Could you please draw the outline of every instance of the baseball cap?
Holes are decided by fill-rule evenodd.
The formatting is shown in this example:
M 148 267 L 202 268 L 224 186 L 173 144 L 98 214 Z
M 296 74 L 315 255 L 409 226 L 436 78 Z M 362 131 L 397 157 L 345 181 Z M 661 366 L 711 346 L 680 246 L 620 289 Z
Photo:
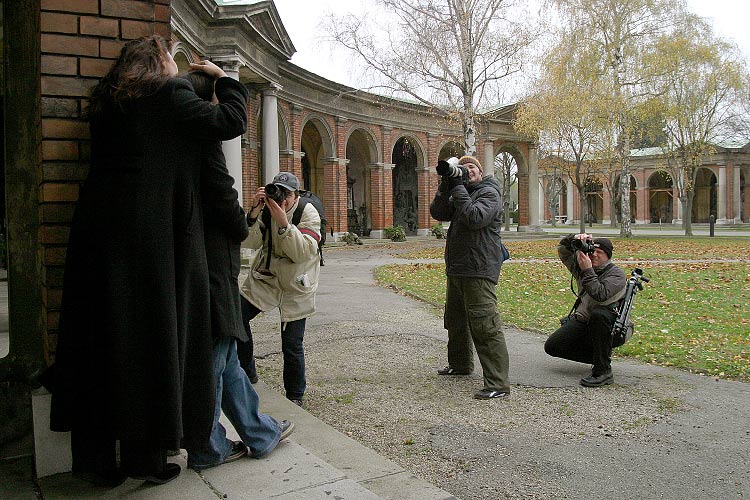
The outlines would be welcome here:
M 275 176 L 272 181 L 272 184 L 277 185 L 289 191 L 295 191 L 299 190 L 300 184 L 298 179 L 295 175 L 288 172 L 281 172 Z

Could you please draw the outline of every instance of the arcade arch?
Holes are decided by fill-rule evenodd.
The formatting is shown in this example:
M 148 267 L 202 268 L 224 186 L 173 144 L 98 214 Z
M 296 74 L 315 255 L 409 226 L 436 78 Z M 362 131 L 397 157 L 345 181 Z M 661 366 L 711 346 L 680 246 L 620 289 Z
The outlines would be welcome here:
M 418 179 L 417 170 L 421 169 L 426 163 L 424 149 L 419 140 L 412 136 L 401 136 L 395 143 L 391 157 L 391 162 L 394 166 L 392 173 L 393 201 L 393 226 L 401 225 L 405 230 L 407 235 L 417 235 L 418 223 L 418 208 L 419 204 L 418 193 Z
M 325 182 L 324 158 L 333 158 L 334 145 L 331 132 L 325 121 L 319 117 L 309 117 L 303 124 L 301 136 L 301 149 L 303 154 L 301 163 L 302 177 L 301 181 L 302 187 L 320 194 L 324 194 Z M 325 202 L 325 194 L 323 197 Z
M 673 199 L 674 195 L 673 190 L 673 181 L 670 174 L 662 170 L 658 170 L 650 175 L 648 181 L 648 209 L 650 223 L 672 222 L 674 206 Z
M 711 169 L 703 167 L 698 169 L 695 179 L 694 186 L 694 194 L 692 208 L 692 223 L 708 223 L 712 214 L 716 217 L 717 205 L 717 177 Z
M 637 212 L 638 202 L 637 183 L 635 178 L 631 174 L 630 179 L 630 192 L 629 197 L 630 207 L 631 223 L 635 223 L 638 218 L 638 210 Z M 621 222 L 621 196 L 617 195 L 615 203 L 615 214 L 618 225 Z M 616 193 L 619 193 L 619 189 L 621 178 L 618 174 L 615 178 L 614 184 Z
M 361 235 L 368 236 L 372 228 L 371 179 L 369 166 L 379 162 L 379 153 L 376 141 L 369 130 L 362 128 L 357 128 L 352 130 L 346 142 L 347 176 L 347 223 L 348 231 Z
M 601 180 L 590 177 L 585 180 L 584 189 L 586 208 L 585 222 L 601 222 L 603 218 L 603 186 Z
M 465 155 L 465 146 L 458 142 L 453 140 L 449 140 L 444 143 L 439 149 L 438 160 L 446 160 L 452 157 L 460 157 Z

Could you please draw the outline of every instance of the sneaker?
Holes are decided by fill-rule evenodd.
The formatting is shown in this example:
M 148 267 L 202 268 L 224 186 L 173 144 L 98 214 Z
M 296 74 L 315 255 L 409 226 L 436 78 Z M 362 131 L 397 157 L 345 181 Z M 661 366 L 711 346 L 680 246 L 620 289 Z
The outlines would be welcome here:
M 580 385 L 587 387 L 601 387 L 601 386 L 613 384 L 614 380 L 612 370 L 599 375 L 595 375 L 593 374 L 580 380 Z
M 205 465 L 191 463 L 189 452 L 188 455 L 188 467 L 196 471 L 201 471 L 219 466 L 220 465 L 236 461 L 248 455 L 248 450 L 245 444 L 241 441 L 232 441 L 230 452 L 226 458 L 222 461 Z
M 300 399 L 290 399 L 291 402 L 298 406 L 302 408 L 303 406 L 303 401 Z
M 295 430 L 295 426 L 294 422 L 287 420 L 282 420 L 280 423 L 281 430 L 281 434 L 280 441 L 285 439 L 289 437 Z
M 508 392 L 499 391 L 485 388 L 475 393 L 474 396 L 475 399 L 485 400 L 492 399 L 508 399 L 510 395 Z
M 222 463 L 229 463 L 237 460 L 247 455 L 248 454 L 248 450 L 245 444 L 241 441 L 233 441 L 232 447 L 229 455 L 226 457 Z
M 453 375 L 451 376 L 460 375 L 469 375 L 473 372 L 469 371 L 460 371 L 448 366 L 445 367 L 436 371 L 440 375 Z
M 178 477 L 181 471 L 181 467 L 177 464 L 171 463 L 167 463 L 162 471 L 157 473 L 131 476 L 135 479 L 142 480 L 154 484 L 164 484 L 169 482 Z

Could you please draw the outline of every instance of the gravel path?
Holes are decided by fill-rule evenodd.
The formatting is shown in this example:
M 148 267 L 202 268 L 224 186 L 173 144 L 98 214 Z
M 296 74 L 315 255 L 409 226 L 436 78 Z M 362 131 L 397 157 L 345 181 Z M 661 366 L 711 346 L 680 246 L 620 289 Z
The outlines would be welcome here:
M 679 498 L 750 498 L 750 389 L 747 384 L 721 381 L 630 361 L 615 361 L 616 385 L 601 389 L 583 389 L 576 382 L 589 371 L 588 366 L 547 357 L 541 349 L 545 336 L 514 329 L 505 329 L 511 357 L 512 398 L 507 401 L 476 401 L 470 396 L 483 385 L 479 365 L 471 377 L 439 377 L 434 371 L 445 364 L 446 337 L 439 310 L 374 285 L 372 270 L 375 266 L 400 260 L 394 256 L 406 246 L 394 245 L 327 249 L 318 298 L 319 313 L 308 321 L 306 344 L 308 388 L 304 407 L 314 415 L 414 473 L 463 500 L 606 498 Z M 278 315 L 271 312 L 252 322 L 260 373 L 265 382 L 281 391 L 281 364 Z

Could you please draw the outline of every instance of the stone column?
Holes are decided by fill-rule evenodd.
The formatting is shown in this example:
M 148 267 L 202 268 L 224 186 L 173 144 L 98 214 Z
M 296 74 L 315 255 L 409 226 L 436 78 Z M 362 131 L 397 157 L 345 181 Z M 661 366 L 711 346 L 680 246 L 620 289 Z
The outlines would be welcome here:
M 279 173 L 279 160 L 278 111 L 277 93 L 281 87 L 276 84 L 271 84 L 262 90 L 263 97 L 262 110 L 262 159 L 263 181 L 264 185 L 270 183 L 275 175 Z
M 566 196 L 566 207 L 567 217 L 566 224 L 575 224 L 574 204 L 575 196 L 574 190 L 575 188 L 572 179 L 567 179 Z
M 487 140 L 484 144 L 484 159 L 482 163 L 483 165 L 483 174 L 486 176 L 496 176 L 494 165 L 494 146 L 492 140 Z
M 735 164 L 733 171 L 733 219 L 734 223 L 742 223 L 741 214 L 741 190 L 742 190 L 740 174 L 741 172 L 741 167 L 736 165 Z
M 527 232 L 535 232 L 539 231 L 539 182 L 537 156 L 537 148 L 534 146 L 529 147 L 528 168 L 529 175 L 528 179 L 529 185 L 528 184 L 529 201 L 528 205 L 529 213 L 529 218 Z
M 235 137 L 237 138 L 222 142 L 222 150 L 224 154 L 227 168 L 229 173 L 234 178 L 234 189 L 237 191 L 240 205 L 243 206 L 242 171 L 242 136 Z M 224 71 L 230 78 L 239 81 L 239 70 L 242 63 L 238 60 L 234 59 L 222 60 L 220 59 L 215 61 Z
M 728 224 L 726 206 L 726 197 L 727 185 L 726 166 L 722 164 L 719 168 L 717 191 L 717 211 L 716 224 Z

